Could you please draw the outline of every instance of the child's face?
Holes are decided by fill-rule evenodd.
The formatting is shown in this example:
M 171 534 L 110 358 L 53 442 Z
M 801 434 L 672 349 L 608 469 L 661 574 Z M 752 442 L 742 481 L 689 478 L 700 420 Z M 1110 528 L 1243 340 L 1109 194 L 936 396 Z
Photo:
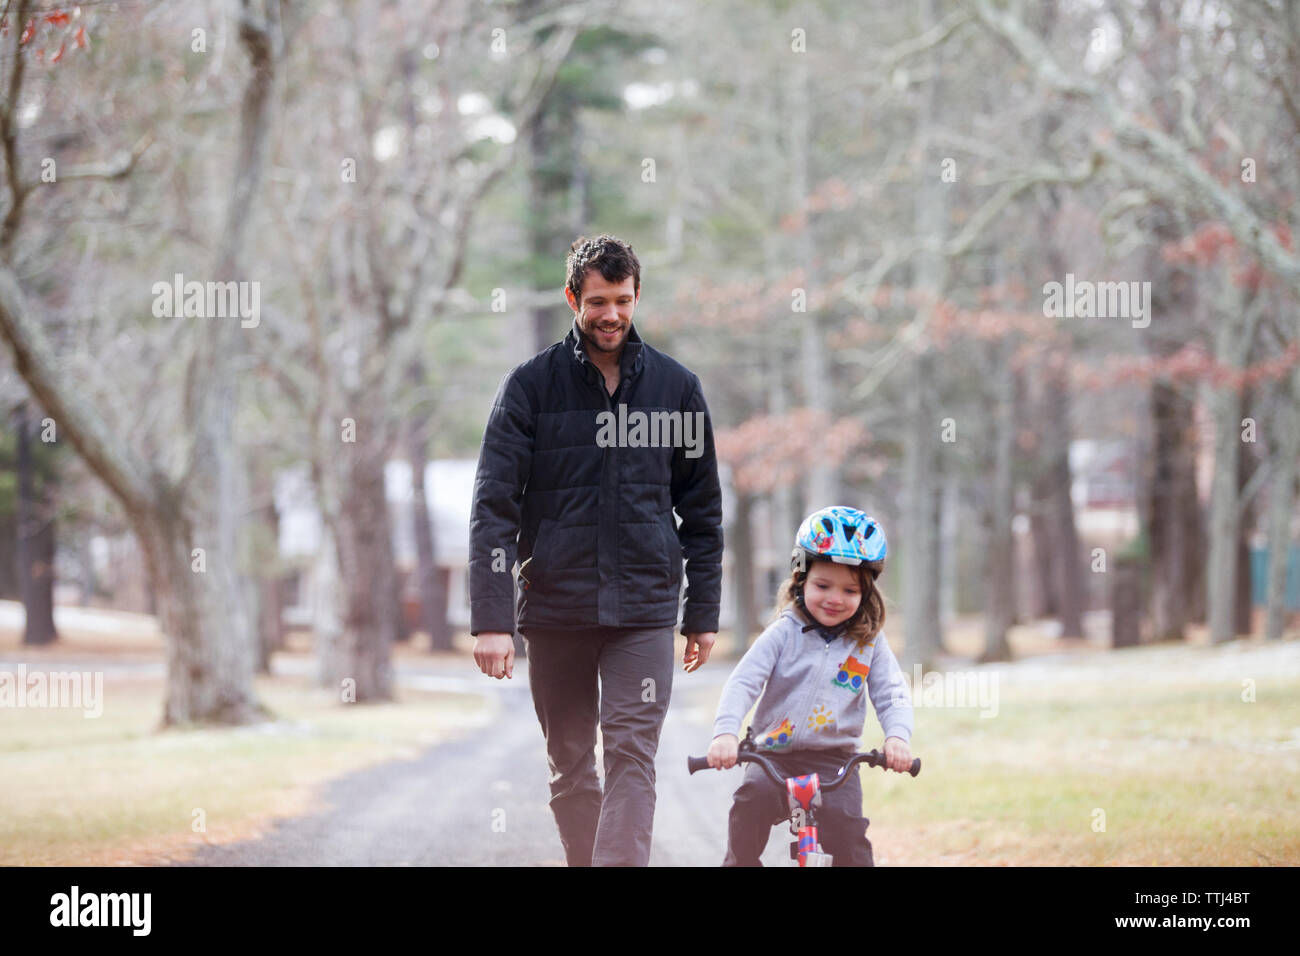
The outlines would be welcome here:
M 862 594 L 857 573 L 850 567 L 836 563 L 816 562 L 810 567 L 804 590 L 804 603 L 821 625 L 832 628 L 850 618 L 857 610 L 862 599 Z

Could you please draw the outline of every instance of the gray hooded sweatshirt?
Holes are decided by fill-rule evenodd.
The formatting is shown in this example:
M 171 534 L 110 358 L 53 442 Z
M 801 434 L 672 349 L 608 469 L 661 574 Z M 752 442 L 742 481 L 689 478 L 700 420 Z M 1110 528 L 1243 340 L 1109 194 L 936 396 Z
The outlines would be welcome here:
M 759 751 L 811 750 L 857 748 L 863 735 L 868 695 L 885 735 L 910 741 L 913 728 L 913 709 L 902 671 L 882 632 L 861 648 L 842 635 L 827 642 L 820 628 L 804 631 L 808 623 L 792 608 L 786 608 L 747 651 L 724 685 L 713 729 L 714 736 L 731 733 L 741 737 L 741 721 L 761 693 L 762 697 L 753 719 L 755 742 Z

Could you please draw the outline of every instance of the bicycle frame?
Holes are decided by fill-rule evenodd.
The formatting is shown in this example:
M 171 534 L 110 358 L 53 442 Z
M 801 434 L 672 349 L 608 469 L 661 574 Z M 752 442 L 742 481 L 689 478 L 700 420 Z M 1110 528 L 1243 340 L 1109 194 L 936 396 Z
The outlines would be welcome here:
M 824 784 L 819 774 L 814 773 L 783 778 L 766 755 L 758 751 L 753 735 L 752 726 L 748 726 L 745 737 L 738 745 L 737 763 L 752 762 L 758 764 L 777 785 L 785 787 L 790 815 L 790 831 L 796 838 L 790 845 L 791 858 L 798 861 L 798 866 L 833 866 L 833 856 L 825 852 L 820 844 L 816 822 L 816 809 L 822 806 L 822 793 L 834 790 L 845 782 L 858 763 L 865 763 L 869 766 L 887 767 L 887 759 L 884 754 L 874 750 L 853 755 L 832 781 Z M 707 757 L 688 757 L 688 771 L 692 774 L 709 766 Z M 916 757 L 907 773 L 914 777 L 920 772 L 921 761 Z
M 819 842 L 815 814 L 815 809 L 822 805 L 820 774 L 813 773 L 786 778 L 787 798 L 790 811 L 790 829 L 796 838 L 791 844 L 791 858 L 797 860 L 799 866 L 833 866 L 833 856 L 824 852 Z

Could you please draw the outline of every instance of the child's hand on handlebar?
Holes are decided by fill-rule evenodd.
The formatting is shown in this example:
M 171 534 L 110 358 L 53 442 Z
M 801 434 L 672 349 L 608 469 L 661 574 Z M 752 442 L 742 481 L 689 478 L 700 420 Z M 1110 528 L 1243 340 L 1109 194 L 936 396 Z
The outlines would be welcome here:
M 714 738 L 710 745 L 707 755 L 709 766 L 718 769 L 729 769 L 736 765 L 738 752 L 738 737 L 733 734 L 721 734 Z
M 885 740 L 884 750 L 887 761 L 887 768 L 905 774 L 911 770 L 912 758 L 908 742 L 899 737 L 890 737 Z

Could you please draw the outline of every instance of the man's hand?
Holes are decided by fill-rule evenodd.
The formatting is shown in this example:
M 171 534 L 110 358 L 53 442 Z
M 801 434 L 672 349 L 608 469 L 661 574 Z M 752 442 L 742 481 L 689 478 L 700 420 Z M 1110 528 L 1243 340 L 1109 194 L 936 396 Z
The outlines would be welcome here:
M 475 637 L 474 656 L 476 664 L 483 673 L 499 680 L 504 677 L 513 678 L 514 648 L 512 634 L 496 632 L 483 632 Z
M 908 743 L 900 737 L 888 737 L 884 745 L 888 769 L 903 773 L 909 772 L 912 764 L 912 757 Z
M 716 632 L 688 633 L 683 660 L 685 672 L 692 672 L 707 662 L 712 648 L 716 639 Z

